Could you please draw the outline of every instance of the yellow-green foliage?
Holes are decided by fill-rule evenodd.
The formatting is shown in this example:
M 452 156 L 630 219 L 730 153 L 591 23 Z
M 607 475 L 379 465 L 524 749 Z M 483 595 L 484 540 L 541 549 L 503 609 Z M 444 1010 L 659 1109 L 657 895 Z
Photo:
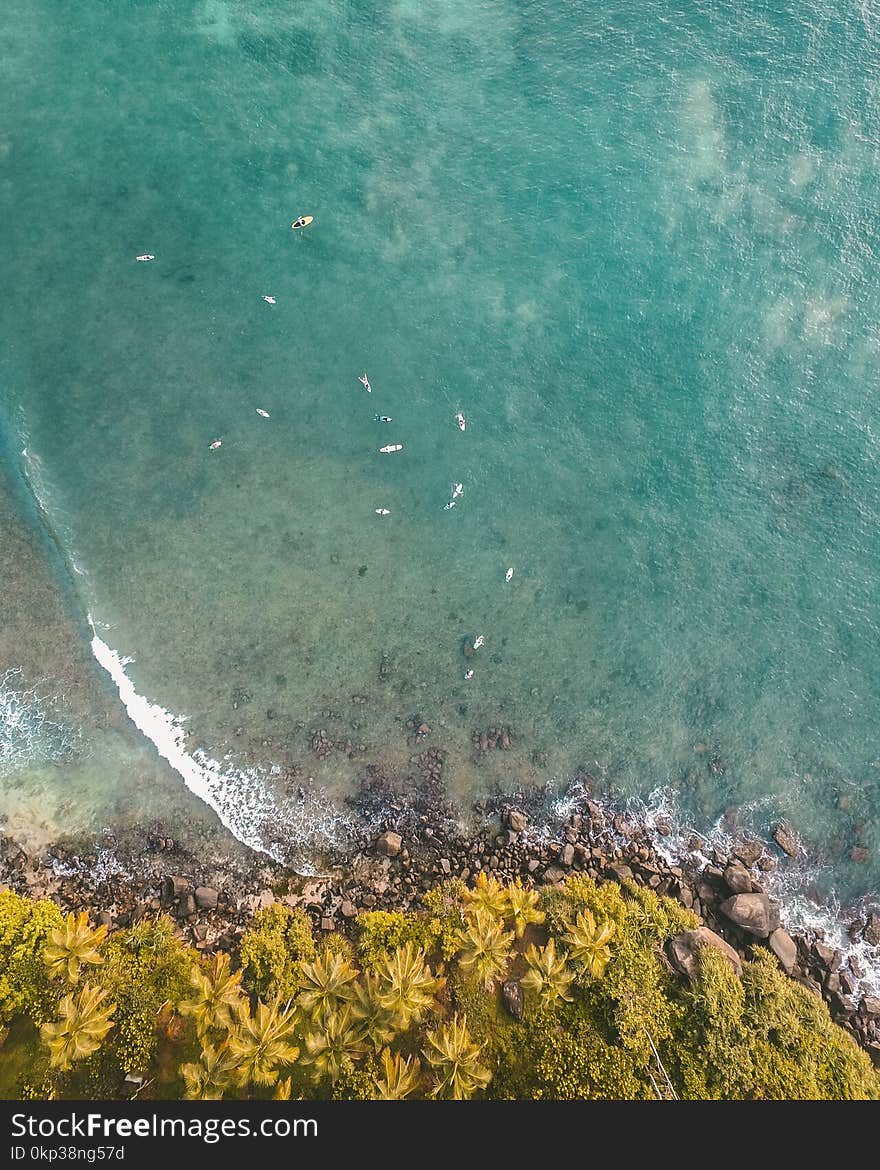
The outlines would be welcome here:
M 245 986 L 255 994 L 264 998 L 276 996 L 285 999 L 294 996 L 300 985 L 300 960 L 311 960 L 315 954 L 315 945 L 311 930 L 311 920 L 302 908 L 291 909 L 278 902 L 267 908 L 256 912 L 253 926 L 242 938 L 239 951 Z
M 386 1047 L 381 1054 L 379 1075 L 374 1077 L 373 1096 L 381 1100 L 403 1100 L 415 1092 L 421 1079 L 421 1067 L 418 1058 L 413 1055 L 404 1058 L 400 1053 L 393 1053 Z
M 370 1100 L 377 1096 L 375 1089 L 376 1071 L 372 1064 L 365 1065 L 357 1065 L 347 1056 L 343 1056 L 341 1063 L 341 1068 L 338 1076 L 331 1086 L 330 1095 L 332 1100 Z
M 202 1038 L 212 1029 L 229 1031 L 233 1025 L 242 995 L 240 984 L 241 971 L 231 973 L 229 956 L 219 952 L 205 969 L 200 964 L 193 967 L 190 974 L 191 991 L 188 999 L 177 1005 L 180 1013 L 194 1018 L 198 1035 Z
M 567 965 L 567 953 L 563 950 L 557 954 L 555 940 L 552 936 L 542 949 L 532 944 L 524 954 L 528 969 L 521 982 L 524 988 L 537 994 L 546 1005 L 558 999 L 568 1001 L 572 1000 L 571 989 L 573 974 Z
M 429 955 L 440 942 L 442 928 L 440 918 L 430 915 L 379 910 L 362 913 L 357 917 L 357 924 L 359 929 L 358 944 L 359 955 L 365 967 L 369 969 L 389 954 L 410 943 Z
M 381 1001 L 383 986 L 378 975 L 374 972 L 365 972 L 353 986 L 352 1013 L 359 1022 L 365 1038 L 377 1049 L 390 1042 L 395 1034 L 393 1015 L 383 1005 Z
M 68 1069 L 77 1061 L 82 1060 L 96 1052 L 112 1026 L 112 1016 L 117 1005 L 107 1002 L 106 993 L 103 989 L 85 985 L 79 991 L 62 996 L 59 1006 L 59 1021 L 45 1023 L 41 1029 L 41 1035 L 50 1052 L 50 1065 L 64 1071 Z
M 305 1014 L 318 1018 L 326 1011 L 335 1009 L 355 996 L 354 986 L 359 973 L 344 956 L 334 951 L 327 951 L 310 962 L 300 963 L 301 987 L 296 1002 Z
M 590 978 L 584 992 L 586 1001 L 613 1037 L 633 1054 L 639 1067 L 647 1067 L 652 1059 L 650 1038 L 660 1051 L 673 1034 L 683 1009 L 674 996 L 675 982 L 660 954 L 662 944 L 668 939 L 697 925 L 696 917 L 671 899 L 658 897 L 654 892 L 634 884 L 610 882 L 600 886 L 584 875 L 573 875 L 567 882 L 563 891 L 554 891 L 552 897 L 546 899 L 548 917 L 553 929 L 563 935 L 576 923 L 578 913 L 589 910 L 596 922 L 614 924 L 614 942 L 609 960 L 599 981 Z
M 363 1030 L 354 1014 L 350 1003 L 337 1003 L 312 1016 L 310 1020 L 310 1029 L 305 1036 L 302 1063 L 312 1066 L 315 1079 L 319 1081 L 326 1077 L 333 1083 L 339 1080 L 346 1059 L 353 1064 L 366 1054 L 367 1048 Z
M 646 1076 L 640 1072 L 632 1055 L 620 1045 L 611 1044 L 591 1025 L 588 1015 L 567 1005 L 558 1011 L 554 1027 L 544 1026 L 533 1039 L 539 1041 L 535 1044 L 531 1098 L 548 1100 L 637 1100 L 657 1097 Z
M 480 870 L 477 875 L 474 886 L 463 890 L 462 897 L 466 911 L 471 912 L 482 910 L 488 913 L 491 917 L 502 918 L 508 909 L 509 903 L 507 887 L 494 876 L 489 876 L 485 870 Z
M 85 965 L 101 965 L 103 960 L 98 948 L 107 935 L 107 925 L 102 925 L 95 929 L 91 928 L 87 911 L 82 911 L 79 915 L 67 914 L 62 927 L 52 930 L 43 953 L 44 960 L 53 975 L 59 975 L 71 983 L 77 983 L 81 969 Z
M 171 920 L 164 915 L 153 921 L 143 921 L 112 936 L 104 947 L 105 964 L 93 974 L 93 981 L 107 990 L 109 998 L 116 1002 L 115 1029 L 109 1041 L 121 1069 L 126 1073 L 141 1073 L 148 1067 L 157 1045 L 157 1017 L 164 1004 L 176 1006 L 191 993 L 190 972 L 198 955 L 175 938 Z
M 433 1006 L 435 994 L 445 985 L 445 978 L 434 976 L 422 952 L 409 943 L 377 963 L 375 970 L 379 983 L 378 1002 L 387 1011 L 393 1028 L 401 1031 L 420 1021 Z
M 42 954 L 51 931 L 62 927 L 64 920 L 60 910 L 50 901 L 31 901 L 10 891 L 0 892 L 0 1025 L 6 1024 L 19 1015 L 26 1015 L 39 1025 L 54 1015 L 62 988 L 53 986 Z
M 517 940 L 522 938 L 528 925 L 532 924 L 539 925 L 545 921 L 546 914 L 538 908 L 540 896 L 538 891 L 522 885 L 521 881 L 518 877 L 506 887 L 506 903 L 504 911 L 504 921 L 512 926 Z
M 723 956 L 708 946 L 700 954 L 701 979 L 685 996 L 690 1008 L 683 1022 L 681 1042 L 677 1047 L 685 1096 L 694 1099 L 837 1100 L 880 1100 L 880 1083 L 868 1057 L 848 1034 L 834 1024 L 823 1001 L 785 976 L 770 953 L 756 947 L 753 960 L 744 964 L 742 980 L 738 979 Z
M 491 1070 L 479 1062 L 485 1045 L 474 1041 L 469 1032 L 466 1018 L 455 1013 L 452 1018 L 427 1034 L 423 1055 L 433 1071 L 433 1086 L 429 1093 L 430 1097 L 441 1099 L 466 1100 L 488 1085 L 492 1076 Z
M 463 910 L 463 900 L 466 888 L 463 882 L 456 878 L 428 890 L 423 896 L 422 901 L 428 912 L 431 931 L 436 933 L 437 939 L 433 949 L 446 962 L 456 954 L 459 932 L 464 921 Z M 431 954 L 431 950 L 426 946 L 426 953 Z
M 584 975 L 596 979 L 601 978 L 612 956 L 612 952 L 609 944 L 616 930 L 616 924 L 608 920 L 598 923 L 590 910 L 586 909 L 578 912 L 575 919 L 562 939 L 568 947 L 572 963 L 581 968 Z
M 239 1024 L 229 1035 L 227 1042 L 229 1053 L 235 1062 L 234 1075 L 240 1084 L 274 1085 L 278 1079 L 279 1067 L 293 1063 L 299 1054 L 299 1048 L 291 1043 L 296 1027 L 296 1009 L 282 1005 L 278 999 L 269 1004 L 259 1000 L 253 1013 L 243 1004 L 239 1011 Z
M 195 1100 L 221 1100 L 230 1085 L 232 1076 L 237 1066 L 236 1058 L 230 1053 L 226 1040 L 217 1048 L 205 1040 L 198 1061 L 184 1064 L 179 1068 L 185 1084 L 184 1098 Z
M 502 921 L 494 917 L 481 906 L 467 915 L 466 925 L 461 934 L 459 962 L 460 967 L 469 972 L 488 992 L 494 983 L 505 976 L 515 933 L 504 931 Z

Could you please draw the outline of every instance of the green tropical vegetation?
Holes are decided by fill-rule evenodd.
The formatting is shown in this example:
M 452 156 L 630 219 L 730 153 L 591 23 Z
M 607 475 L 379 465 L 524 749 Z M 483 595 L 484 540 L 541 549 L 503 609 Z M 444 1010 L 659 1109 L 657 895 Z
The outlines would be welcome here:
M 720 952 L 704 946 L 693 983 L 676 975 L 663 954 L 666 942 L 699 923 L 681 904 L 628 881 L 600 883 L 572 874 L 563 886 L 537 890 L 481 874 L 471 890 L 456 879 L 431 888 L 413 911 L 369 911 L 356 918 L 350 938 L 314 931 L 306 912 L 277 904 L 257 912 L 234 952 L 204 955 L 179 939 L 174 921 L 158 913 L 109 934 L 82 913 L 65 915 L 52 903 L 0 892 L 0 1097 L 7 1099 L 195 1099 L 310 1099 L 879 1100 L 880 1080 L 866 1052 L 832 1020 L 823 1001 L 784 974 L 770 950 L 756 942 L 739 976 Z M 516 1015 L 505 1005 L 512 984 L 524 992 Z

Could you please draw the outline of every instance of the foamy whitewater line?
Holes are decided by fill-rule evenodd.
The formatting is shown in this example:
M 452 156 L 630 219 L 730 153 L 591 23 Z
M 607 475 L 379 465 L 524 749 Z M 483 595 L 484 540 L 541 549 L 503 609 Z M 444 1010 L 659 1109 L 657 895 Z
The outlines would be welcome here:
M 127 713 L 140 732 L 153 743 L 159 753 L 182 778 L 188 790 L 215 811 L 224 827 L 241 843 L 282 863 L 292 864 L 286 847 L 298 845 L 340 845 L 347 823 L 345 817 L 320 800 L 288 806 L 276 800 L 267 785 L 265 772 L 258 768 L 238 769 L 212 759 L 201 749 L 192 754 L 186 752 L 183 720 L 137 693 L 124 668 L 133 659 L 121 657 L 95 633 L 95 623 L 87 616 L 92 633 L 91 649 L 95 658 L 112 678 Z M 268 841 L 263 831 L 268 828 L 277 839 Z M 308 860 L 299 862 L 308 869 Z

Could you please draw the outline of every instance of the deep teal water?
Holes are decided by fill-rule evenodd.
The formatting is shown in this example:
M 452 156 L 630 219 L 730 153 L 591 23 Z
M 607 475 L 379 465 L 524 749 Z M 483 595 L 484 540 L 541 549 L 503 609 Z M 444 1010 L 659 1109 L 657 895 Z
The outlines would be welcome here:
M 509 0 L 282 3 L 278 0 L 87 0 L 62 12 L 46 0 L 10 0 L 0 21 L 4 304 L 0 394 L 16 468 L 34 479 L 54 529 L 77 567 L 77 594 L 145 697 L 188 720 L 194 743 L 217 759 L 248 741 L 248 764 L 308 756 L 309 731 L 328 722 L 373 750 L 402 742 L 402 721 L 419 712 L 450 752 L 449 789 L 463 805 L 493 782 L 563 782 L 583 763 L 627 797 L 673 792 L 682 817 L 705 829 L 727 811 L 762 832 L 787 819 L 825 867 L 819 880 L 849 897 L 877 889 L 879 870 L 878 468 L 878 17 L 875 3 L 552 3 Z M 471 731 L 498 722 L 513 726 L 516 752 L 479 769 L 470 762 Z M 303 767 L 338 795 L 349 791 L 358 765 L 341 755 Z M 462 639 L 486 635 L 466 682 Z M 316 217 L 304 233 L 288 228 L 300 212 Z M 465 489 L 454 510 L 443 509 L 457 480 Z

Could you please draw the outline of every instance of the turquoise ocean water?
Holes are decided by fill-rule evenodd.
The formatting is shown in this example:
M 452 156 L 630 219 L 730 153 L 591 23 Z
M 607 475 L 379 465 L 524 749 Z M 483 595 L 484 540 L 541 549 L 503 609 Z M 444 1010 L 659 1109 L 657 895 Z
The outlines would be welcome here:
M 320 0 L 87 0 L 62 11 L 48 0 L 9 0 L 0 19 L 3 314 L 0 396 L 7 466 L 29 483 L 69 567 L 75 609 L 120 660 L 137 695 L 186 726 L 207 792 L 240 837 L 256 844 L 276 832 L 291 804 L 271 779 L 292 764 L 331 800 L 350 792 L 362 758 L 409 756 L 403 722 L 417 714 L 448 753 L 447 785 L 462 807 L 494 785 L 563 784 L 583 765 L 620 797 L 672 803 L 681 819 L 705 830 L 723 818 L 765 833 L 784 819 L 809 847 L 817 885 L 847 900 L 880 886 L 880 721 L 878 495 L 880 5 L 866 3 L 549 3 L 545 0 Z M 477 766 L 470 757 L 474 729 L 510 725 L 515 748 Z M 316 762 L 308 741 L 318 727 L 356 747 Z M 70 772 L 42 761 L 41 783 L 64 785 Z M 481 633 L 486 643 L 468 662 L 461 644 Z M 315 222 L 300 233 L 288 225 L 303 212 Z

